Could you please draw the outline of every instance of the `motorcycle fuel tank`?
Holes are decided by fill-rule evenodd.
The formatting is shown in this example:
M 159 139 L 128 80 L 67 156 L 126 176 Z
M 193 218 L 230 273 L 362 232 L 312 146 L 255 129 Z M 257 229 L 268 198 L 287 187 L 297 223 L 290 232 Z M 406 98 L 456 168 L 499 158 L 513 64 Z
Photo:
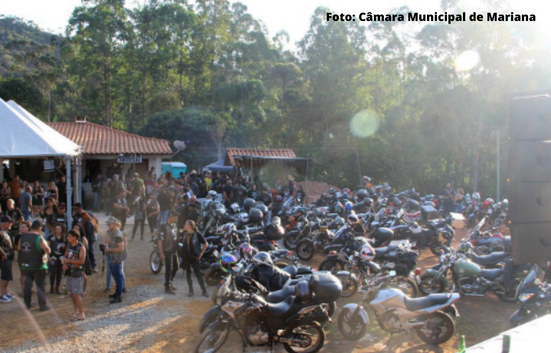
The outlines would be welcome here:
M 456 262 L 454 267 L 455 267 L 454 271 L 460 276 L 477 276 L 479 275 L 481 271 L 481 267 L 474 263 L 470 261 L 463 259 L 458 259 Z

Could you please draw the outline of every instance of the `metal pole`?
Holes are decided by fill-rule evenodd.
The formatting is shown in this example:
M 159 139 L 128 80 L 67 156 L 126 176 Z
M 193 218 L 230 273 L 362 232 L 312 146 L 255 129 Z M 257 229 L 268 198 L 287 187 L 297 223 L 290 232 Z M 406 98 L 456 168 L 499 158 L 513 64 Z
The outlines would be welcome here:
M 71 157 L 66 157 L 66 172 L 67 180 L 66 184 L 67 190 L 67 209 L 66 207 L 67 219 L 68 229 L 72 229 L 72 182 L 71 178 L 72 174 L 71 165 Z
M 497 134 L 497 148 L 496 161 L 497 189 L 497 197 L 496 202 L 500 202 L 500 132 L 498 129 Z

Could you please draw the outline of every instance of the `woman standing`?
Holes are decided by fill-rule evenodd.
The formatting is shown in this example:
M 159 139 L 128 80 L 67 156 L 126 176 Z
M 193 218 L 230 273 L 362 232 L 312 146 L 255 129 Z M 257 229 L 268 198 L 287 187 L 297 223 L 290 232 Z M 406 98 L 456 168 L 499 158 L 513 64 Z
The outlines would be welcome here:
M 77 223 L 76 223 L 74 224 L 73 225 L 73 230 L 79 233 L 80 235 L 79 241 L 84 245 L 87 252 L 88 252 L 89 246 L 89 245 L 88 241 L 84 235 L 85 233 L 84 229 L 81 224 Z M 84 280 L 83 289 L 83 293 L 82 295 L 84 296 L 86 292 L 88 276 L 87 278 L 86 270 L 83 276 Z M 91 266 L 89 260 L 89 256 L 87 256 L 85 262 L 84 268 L 89 267 L 91 272 Z
M 158 215 L 160 211 L 159 205 L 157 201 L 154 193 L 151 193 L 148 201 L 146 207 L 146 215 L 150 230 L 153 241 L 154 235 L 154 233 L 156 228 Z
M 57 204 L 59 201 L 59 199 L 58 190 L 53 180 L 48 183 L 47 193 L 47 197 L 50 198 L 52 198 Z
M 51 198 L 47 198 L 49 199 L 46 199 L 46 203 L 45 207 L 41 216 L 45 221 L 45 237 L 48 238 L 48 237 L 52 232 L 53 234 L 53 224 L 54 226 L 53 220 L 54 214 L 57 213 L 57 204 L 55 200 Z
M 55 225 L 53 234 L 47 239 L 51 250 L 49 266 L 50 286 L 50 293 L 61 294 L 60 290 L 60 286 L 62 278 L 62 265 L 60 257 L 65 253 L 66 247 L 66 238 L 65 234 L 66 230 L 64 225 L 59 223 Z
M 7 208 L 7 202 L 11 197 L 11 190 L 9 186 L 7 181 L 3 181 L 2 184 L 0 191 L 0 210 L 2 213 L 6 212 Z
M 66 287 L 71 297 L 75 310 L 75 311 L 71 316 L 71 321 L 78 321 L 85 320 L 82 303 L 82 296 L 84 292 L 84 266 L 86 255 L 86 250 L 83 244 L 79 241 L 80 235 L 77 231 L 72 230 L 68 232 L 68 246 L 65 254 L 65 258 L 62 260 L 63 266 L 63 270 L 70 270 L 67 280 Z
M 42 214 L 44 190 L 41 186 L 39 181 L 35 181 L 34 183 L 32 197 L 33 214 L 38 215 Z
M 300 205 L 303 205 L 305 202 L 306 198 L 306 194 L 304 190 L 303 189 L 302 185 L 298 184 L 297 183 L 295 197 L 297 201 Z
M 461 188 L 459 188 L 454 198 L 454 202 L 455 210 L 456 213 L 462 213 L 463 206 L 462 204 L 464 197 L 464 190 Z
M 208 244 L 205 239 L 198 230 L 194 221 L 189 220 L 184 223 L 184 245 L 182 266 L 186 272 L 189 291 L 188 297 L 190 297 L 194 295 L 193 285 L 191 275 L 191 271 L 192 267 L 203 293 L 201 294 L 205 297 L 208 297 L 208 295 L 200 269 L 200 261 L 208 246 Z

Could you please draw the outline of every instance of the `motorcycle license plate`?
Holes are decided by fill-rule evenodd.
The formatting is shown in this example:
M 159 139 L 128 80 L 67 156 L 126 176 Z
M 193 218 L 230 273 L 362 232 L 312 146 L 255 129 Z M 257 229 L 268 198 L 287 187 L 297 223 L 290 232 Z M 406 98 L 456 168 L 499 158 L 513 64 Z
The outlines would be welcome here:
M 220 257 L 219 256 L 219 252 L 216 250 L 213 251 L 213 256 L 216 258 Z

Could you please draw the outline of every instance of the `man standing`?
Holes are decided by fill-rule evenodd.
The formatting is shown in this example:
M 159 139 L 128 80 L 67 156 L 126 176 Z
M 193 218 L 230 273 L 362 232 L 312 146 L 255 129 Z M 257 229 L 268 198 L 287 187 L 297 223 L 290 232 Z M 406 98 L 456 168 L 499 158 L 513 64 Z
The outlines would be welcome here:
M 0 221 L 0 293 L 0 302 L 7 303 L 12 301 L 16 297 L 8 292 L 8 287 L 9 281 L 13 281 L 12 263 L 14 251 L 13 243 L 8 232 L 12 224 L 12 219 L 7 216 L 3 216 Z
M 92 189 L 94 196 L 94 203 L 93 208 L 95 212 L 99 211 L 101 203 L 101 193 L 103 185 L 102 176 L 100 172 L 92 182 Z
M 169 211 L 167 222 L 161 225 L 159 233 L 158 245 L 159 253 L 161 261 L 165 261 L 166 265 L 165 272 L 165 292 L 172 295 L 175 295 L 174 289 L 172 282 L 178 270 L 177 238 L 178 234 L 178 230 L 176 224 L 178 213 L 174 211 Z
M 442 198 L 443 200 L 443 206 L 444 216 L 446 216 L 451 212 L 453 211 L 453 203 L 454 193 L 451 187 L 451 183 L 448 182 L 445 189 L 444 189 Z
M 105 252 L 109 259 L 110 269 L 116 284 L 116 292 L 108 297 L 112 298 L 109 304 L 113 304 L 122 302 L 122 290 L 123 292 L 125 282 L 123 270 L 123 262 L 126 256 L 125 255 L 126 251 L 125 246 L 124 237 L 119 228 L 121 224 L 119 220 L 113 217 L 112 217 L 106 222 L 109 228 L 107 235 L 109 242 L 105 244 Z
M 21 194 L 19 200 L 21 207 L 21 212 L 25 221 L 31 221 L 32 207 L 32 188 L 28 185 L 23 192 Z
M 157 230 L 160 230 L 160 226 L 165 223 L 166 223 L 169 211 L 171 209 L 172 201 L 170 194 L 166 191 L 166 186 L 163 185 L 157 198 L 159 205 L 160 212 L 157 221 Z
M 64 175 L 63 174 L 60 178 L 60 180 L 57 184 L 59 198 L 59 202 L 67 202 L 67 186 L 66 179 Z
M 140 178 L 139 173 L 135 172 L 137 173 L 134 173 L 134 179 L 132 185 L 132 193 L 134 197 L 134 199 L 138 197 L 138 196 L 142 196 L 142 199 L 145 195 L 145 185 L 144 180 Z
M 11 198 L 16 202 L 20 201 L 19 200 L 19 197 L 21 193 L 21 189 L 20 180 L 19 176 L 16 175 L 9 183 L 9 185 L 11 192 Z
M 19 261 L 21 265 L 21 269 L 25 272 L 24 295 L 24 300 L 27 310 L 31 308 L 31 292 L 34 281 L 36 283 L 38 299 L 40 307 L 40 311 L 45 311 L 49 309 L 47 305 L 45 289 L 47 269 L 47 256 L 51 251 L 45 239 L 40 234 L 42 227 L 42 222 L 36 219 L 31 226 L 30 232 L 22 235 L 20 241 Z
M 126 193 L 126 189 L 121 189 L 119 193 L 119 197 L 115 200 L 114 199 L 113 208 L 113 215 L 120 220 L 121 224 L 121 228 L 123 232 L 124 231 L 129 211 L 130 211 L 127 201 L 125 197 Z
M 19 227 L 18 222 L 23 221 L 23 217 L 21 211 L 17 208 L 15 208 L 15 203 L 13 199 L 8 199 L 7 204 L 7 210 L 3 210 L 4 217 L 5 216 L 9 216 L 14 223 L 14 226 L 11 228 L 12 234 L 18 233 Z
M 234 190 L 231 179 L 230 178 L 227 182 L 223 192 L 224 203 L 225 203 L 226 208 L 229 208 L 232 202 Z

